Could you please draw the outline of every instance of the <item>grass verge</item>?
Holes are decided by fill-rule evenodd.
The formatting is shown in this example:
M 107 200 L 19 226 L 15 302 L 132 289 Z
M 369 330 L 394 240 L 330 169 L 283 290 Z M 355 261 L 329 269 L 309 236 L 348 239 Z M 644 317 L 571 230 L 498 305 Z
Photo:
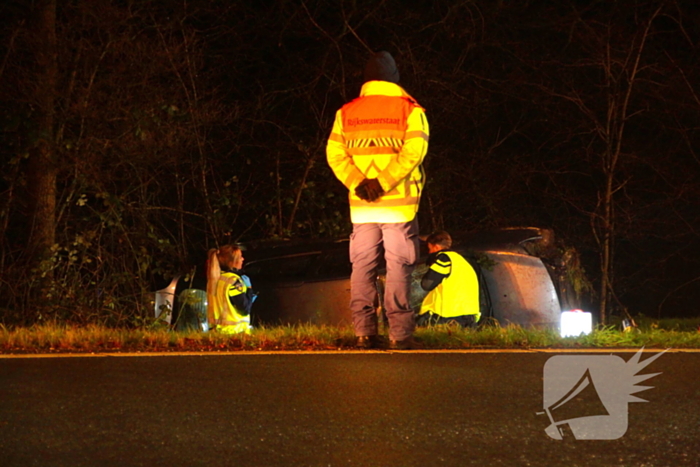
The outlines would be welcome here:
M 257 328 L 249 335 L 228 336 L 214 332 L 204 333 L 194 331 L 175 332 L 166 328 L 118 329 L 90 325 L 82 327 L 57 324 L 46 324 L 25 328 L 10 329 L 0 326 L 0 354 L 37 353 L 189 352 L 254 351 L 259 350 L 274 351 L 305 350 L 309 351 L 346 349 L 353 348 L 354 334 L 350 326 L 323 326 L 307 324 Z M 613 326 L 599 327 L 587 335 L 563 338 L 554 330 L 529 329 L 518 326 L 484 326 L 476 330 L 444 325 L 418 329 L 414 335 L 423 342 L 425 349 L 531 349 L 554 348 L 568 349 L 625 348 L 666 348 L 683 349 L 700 348 L 700 333 L 695 322 L 675 322 L 671 325 L 642 321 L 638 328 L 626 333 Z

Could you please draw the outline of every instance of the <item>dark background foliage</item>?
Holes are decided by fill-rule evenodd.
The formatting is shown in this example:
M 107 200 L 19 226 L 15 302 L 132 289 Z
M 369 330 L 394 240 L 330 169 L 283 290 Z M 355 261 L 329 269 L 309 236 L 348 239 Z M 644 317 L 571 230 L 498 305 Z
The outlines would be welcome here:
M 371 51 L 390 50 L 400 67 L 402 84 L 426 109 L 431 127 L 430 151 L 424 165 L 429 177 L 419 216 L 423 235 L 438 227 L 457 232 L 530 225 L 552 228 L 566 244 L 575 246 L 596 289 L 598 307 L 608 313 L 631 312 L 662 316 L 697 314 L 698 252 L 698 143 L 700 14 L 694 1 L 624 1 L 378 1 L 270 0 L 266 1 L 36 0 L 3 2 L 0 8 L 0 193 L 0 322 L 25 324 L 45 319 L 137 325 L 153 313 L 145 297 L 167 277 L 199 267 L 207 248 L 228 242 L 260 239 L 342 237 L 350 231 L 346 192 L 325 164 L 325 145 L 336 109 L 359 94 L 362 68 Z

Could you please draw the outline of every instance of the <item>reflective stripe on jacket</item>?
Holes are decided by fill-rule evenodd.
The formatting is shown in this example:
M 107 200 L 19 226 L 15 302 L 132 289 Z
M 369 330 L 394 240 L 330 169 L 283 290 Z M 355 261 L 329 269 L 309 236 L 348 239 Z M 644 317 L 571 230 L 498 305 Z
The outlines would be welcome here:
M 428 123 L 423 109 L 399 86 L 393 83 L 381 81 L 369 81 L 363 85 L 360 97 L 343 106 L 336 114 L 334 125 L 327 146 L 327 160 L 337 178 L 348 188 L 352 223 L 398 223 L 411 221 L 416 215 L 425 178 L 421 166 L 427 151 L 429 135 Z M 355 189 L 364 178 L 376 178 L 385 192 L 376 202 L 363 201 L 355 195 Z
M 479 285 L 476 273 L 471 265 L 459 254 L 454 251 L 440 251 L 450 259 L 448 264 L 438 259 L 429 268 L 445 276 L 441 283 L 427 294 L 421 306 L 420 314 L 431 312 L 446 318 L 467 315 L 476 315 L 477 322 L 480 318 L 479 297 Z
M 230 299 L 247 292 L 247 287 L 239 275 L 232 272 L 222 271 L 216 286 L 216 295 L 214 311 L 214 321 L 217 326 L 217 330 L 223 333 L 230 334 L 235 334 L 243 332 L 250 333 L 250 315 L 244 310 L 237 310 Z

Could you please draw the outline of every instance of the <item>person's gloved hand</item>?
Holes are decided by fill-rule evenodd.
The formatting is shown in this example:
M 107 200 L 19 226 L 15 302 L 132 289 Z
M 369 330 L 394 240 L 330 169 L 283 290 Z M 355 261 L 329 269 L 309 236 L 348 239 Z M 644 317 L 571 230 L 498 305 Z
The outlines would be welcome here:
M 248 276 L 243 274 L 240 277 L 242 281 L 246 286 L 247 288 L 251 288 L 252 286 L 250 279 Z
M 246 292 L 246 294 L 247 296 L 250 301 L 251 305 L 255 302 L 259 294 L 252 289 L 250 287 Z
M 373 178 L 374 179 L 365 179 L 357 186 L 355 190 L 355 194 L 361 199 L 367 201 L 372 202 L 376 200 L 384 194 L 384 191 L 377 179 Z

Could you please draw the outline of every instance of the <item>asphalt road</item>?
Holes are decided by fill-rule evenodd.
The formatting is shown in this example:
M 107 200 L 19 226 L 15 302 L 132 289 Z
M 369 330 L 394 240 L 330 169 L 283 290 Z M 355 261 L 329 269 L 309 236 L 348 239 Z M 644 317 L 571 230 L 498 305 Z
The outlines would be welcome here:
M 544 410 L 543 396 L 553 379 L 543 373 L 546 362 L 558 353 L 423 353 L 411 352 L 199 355 L 184 356 L 0 358 L 0 467 L 57 466 L 343 466 L 700 466 L 700 353 L 665 353 L 640 373 L 662 373 L 641 384 L 654 388 L 636 394 L 649 402 L 625 404 L 628 428 L 619 439 L 579 440 L 564 428 L 563 440 L 554 440 L 544 432 L 551 422 Z M 595 410 L 596 399 L 585 400 L 583 391 L 567 406 Z M 559 360 L 564 366 L 576 367 L 581 360 Z M 599 394 L 605 383 L 593 372 Z M 634 353 L 615 353 L 627 362 Z

